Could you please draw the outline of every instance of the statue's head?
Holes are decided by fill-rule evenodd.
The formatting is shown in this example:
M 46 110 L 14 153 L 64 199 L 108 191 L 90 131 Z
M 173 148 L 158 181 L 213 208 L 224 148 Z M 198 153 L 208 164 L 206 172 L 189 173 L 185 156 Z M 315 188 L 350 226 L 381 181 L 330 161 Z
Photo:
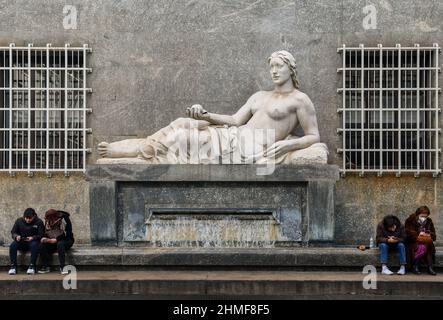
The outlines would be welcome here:
M 292 54 L 285 50 L 275 51 L 277 52 L 272 53 L 268 59 L 268 63 L 270 64 L 271 68 L 271 77 L 273 72 L 272 69 L 273 65 L 277 66 L 277 68 L 280 64 L 283 68 L 287 67 L 290 77 L 295 88 L 299 89 L 299 83 L 297 78 L 296 63 L 295 59 Z M 275 80 L 273 76 L 273 81 L 276 83 L 283 80 L 276 77 Z M 281 70 L 280 72 L 285 73 L 285 70 Z

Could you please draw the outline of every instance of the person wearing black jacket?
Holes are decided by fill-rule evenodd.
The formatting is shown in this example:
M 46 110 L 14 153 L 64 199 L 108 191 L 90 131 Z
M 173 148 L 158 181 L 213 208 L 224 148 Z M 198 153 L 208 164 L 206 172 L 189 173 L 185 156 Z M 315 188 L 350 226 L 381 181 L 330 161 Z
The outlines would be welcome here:
M 17 251 L 31 251 L 31 263 L 27 271 L 28 274 L 35 274 L 35 268 L 39 251 L 39 244 L 44 232 L 44 225 L 42 220 L 37 217 L 35 210 L 31 208 L 27 208 L 24 213 L 22 218 L 17 219 L 11 231 L 13 241 L 10 246 L 9 255 L 10 255 L 11 267 L 9 271 L 9 275 L 15 275 L 17 272 Z
M 70 214 L 64 211 L 49 209 L 45 214 L 45 231 L 44 236 L 41 240 L 40 249 L 42 267 L 40 268 L 39 273 L 46 273 L 50 272 L 49 261 L 51 255 L 56 252 L 58 253 L 61 274 L 67 274 L 67 272 L 63 271 L 65 264 L 65 251 L 70 249 L 74 243 L 74 238 L 72 230 L 72 224 L 70 220 Z
M 405 229 L 398 218 L 393 215 L 389 215 L 384 217 L 382 221 L 378 224 L 377 229 L 377 234 L 376 241 L 379 246 L 380 250 L 380 258 L 382 266 L 382 274 L 387 275 L 392 275 L 393 273 L 387 266 L 389 251 L 393 249 L 397 249 L 399 256 L 400 268 L 397 274 L 402 275 L 406 273 L 405 269 L 406 261 L 406 249 L 405 245 L 406 235 Z

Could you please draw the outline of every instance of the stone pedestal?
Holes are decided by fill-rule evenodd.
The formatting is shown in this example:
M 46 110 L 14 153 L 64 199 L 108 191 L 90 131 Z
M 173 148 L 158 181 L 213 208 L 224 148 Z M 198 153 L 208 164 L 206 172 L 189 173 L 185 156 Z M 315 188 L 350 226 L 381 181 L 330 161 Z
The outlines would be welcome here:
M 93 244 L 106 244 L 156 246 L 253 247 L 293 246 L 310 241 L 325 241 L 329 242 L 334 240 L 334 211 L 335 183 L 339 178 L 339 167 L 327 165 L 308 165 L 304 166 L 282 165 L 277 166 L 271 175 L 257 175 L 263 167 L 255 165 L 91 165 L 86 172 L 90 182 L 91 234 Z

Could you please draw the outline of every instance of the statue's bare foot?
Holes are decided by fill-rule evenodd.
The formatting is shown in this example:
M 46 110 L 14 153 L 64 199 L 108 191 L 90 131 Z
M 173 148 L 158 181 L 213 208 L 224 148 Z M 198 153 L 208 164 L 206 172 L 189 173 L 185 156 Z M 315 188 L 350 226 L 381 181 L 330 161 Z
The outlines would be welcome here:
M 139 144 L 141 139 L 128 139 L 126 140 L 119 141 L 111 143 L 103 142 L 98 144 L 98 151 L 101 157 L 106 158 L 128 158 L 137 157 Z
M 109 158 L 110 156 L 109 157 L 110 152 L 107 150 L 111 149 L 109 148 L 110 144 L 106 142 L 102 142 L 98 144 L 98 151 L 100 156 L 104 158 Z

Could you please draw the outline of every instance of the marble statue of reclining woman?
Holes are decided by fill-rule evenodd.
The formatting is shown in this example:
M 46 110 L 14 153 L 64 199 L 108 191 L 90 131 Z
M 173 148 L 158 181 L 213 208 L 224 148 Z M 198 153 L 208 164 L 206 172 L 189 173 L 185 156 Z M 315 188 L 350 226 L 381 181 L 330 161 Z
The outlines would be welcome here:
M 97 146 L 101 158 L 96 162 L 102 164 L 125 163 L 170 164 L 207 164 L 228 163 L 233 164 L 256 163 L 281 163 L 288 164 L 327 163 L 328 149 L 320 140 L 315 108 L 307 95 L 298 90 L 299 84 L 297 78 L 295 58 L 288 52 L 283 50 L 272 54 L 268 59 L 274 90 L 270 91 L 260 91 L 252 95 L 244 105 L 233 115 L 225 115 L 209 112 L 200 105 L 194 105 L 186 110 L 189 118 L 179 118 L 145 139 L 129 139 L 110 143 L 102 142 Z M 295 131 L 299 126 L 304 130 L 304 136 L 300 137 L 295 136 Z

